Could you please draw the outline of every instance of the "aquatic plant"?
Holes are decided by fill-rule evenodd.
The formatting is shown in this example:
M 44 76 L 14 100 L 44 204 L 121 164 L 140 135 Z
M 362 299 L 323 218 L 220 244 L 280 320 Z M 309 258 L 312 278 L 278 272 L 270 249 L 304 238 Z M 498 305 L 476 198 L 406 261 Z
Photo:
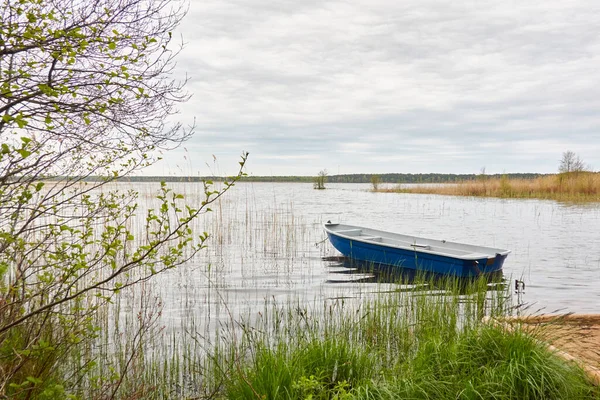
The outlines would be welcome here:
M 379 175 L 373 174 L 375 175 L 371 175 L 371 179 L 370 180 L 373 191 L 377 191 L 379 189 L 379 185 L 381 182 L 381 178 Z
M 327 178 L 328 173 L 327 170 L 321 170 L 318 174 L 314 181 L 314 186 L 313 184 L 314 189 L 316 189 L 321 190 L 326 189 L 325 185 Z
M 425 398 L 447 399 L 466 398 L 527 399 L 550 398 L 588 398 L 599 393 L 577 367 L 563 362 L 532 337 L 520 330 L 509 331 L 481 322 L 481 314 L 495 314 L 507 308 L 502 296 L 489 295 L 484 282 L 474 282 L 467 294 L 459 294 L 457 282 L 447 281 L 444 285 L 429 283 L 431 289 L 424 294 L 420 289 L 388 294 L 360 304 L 336 300 L 320 310 L 287 305 L 264 310 L 257 324 L 251 329 L 245 329 L 239 342 L 222 342 L 218 354 L 225 354 L 224 348 L 235 350 L 236 357 L 226 360 L 214 357 L 213 362 L 227 365 L 211 371 L 220 371 L 219 388 L 213 388 L 212 392 L 223 398 L 307 399 L 378 398 L 384 399 Z

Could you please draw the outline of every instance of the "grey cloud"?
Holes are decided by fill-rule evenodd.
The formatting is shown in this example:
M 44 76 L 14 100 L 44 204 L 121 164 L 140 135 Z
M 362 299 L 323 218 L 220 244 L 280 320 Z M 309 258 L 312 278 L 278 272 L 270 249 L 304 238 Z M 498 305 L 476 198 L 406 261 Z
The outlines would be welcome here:
M 191 76 L 188 88 L 194 95 L 191 101 L 181 107 L 182 117 L 196 116 L 199 132 L 186 146 L 206 158 L 217 152 L 233 159 L 243 150 L 251 151 L 257 174 L 270 173 L 269 165 L 278 165 L 277 171 L 301 171 L 309 175 L 317 165 L 354 172 L 394 172 L 396 167 L 405 172 L 477 172 L 485 164 L 489 172 L 522 171 L 553 172 L 561 152 L 571 148 L 593 165 L 600 166 L 598 101 L 600 55 L 600 4 L 594 1 L 530 1 L 526 2 L 468 1 L 444 2 L 429 0 L 395 2 L 382 0 L 309 2 L 287 1 L 193 1 L 181 31 L 188 45 L 181 55 L 177 72 Z

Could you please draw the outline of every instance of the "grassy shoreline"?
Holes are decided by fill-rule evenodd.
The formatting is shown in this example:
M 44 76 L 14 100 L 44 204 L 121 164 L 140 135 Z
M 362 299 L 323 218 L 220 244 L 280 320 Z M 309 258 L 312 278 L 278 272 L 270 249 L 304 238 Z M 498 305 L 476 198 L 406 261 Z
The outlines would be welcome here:
M 483 322 L 483 316 L 502 316 L 511 312 L 510 289 L 491 291 L 484 280 L 474 282 L 466 288 L 457 280 L 450 278 L 443 283 L 423 280 L 411 290 L 383 293 L 371 300 L 354 302 L 350 299 L 334 299 L 309 306 L 291 301 L 276 303 L 265 300 L 263 309 L 222 325 L 208 343 L 195 336 L 187 338 L 175 352 L 169 351 L 168 346 L 178 340 L 174 334 L 147 337 L 146 345 L 159 351 L 142 351 L 135 356 L 135 367 L 114 393 L 115 398 L 133 398 L 292 399 L 461 399 L 492 398 L 496 399 L 599 398 L 599 389 L 590 383 L 581 369 L 558 358 L 536 339 L 536 334 L 519 329 L 511 331 Z M 103 398 L 103 393 L 92 382 L 83 380 L 75 398 Z M 106 376 L 105 366 L 97 364 L 90 376 Z
M 600 202 L 600 173 L 586 172 L 565 173 L 540 177 L 533 179 L 511 179 L 507 177 L 495 178 L 489 178 L 482 176 L 476 181 L 465 181 L 447 185 L 425 186 L 386 188 L 375 190 L 379 192 L 435 194 L 446 195 L 508 198 L 526 198 L 547 199 L 571 202 Z
M 537 332 L 510 331 L 481 322 L 484 316 L 503 317 L 516 313 L 510 287 L 492 291 L 485 281 L 465 283 L 451 278 L 441 281 L 418 277 L 413 281 L 384 279 L 382 290 L 370 290 L 349 296 L 337 296 L 337 292 L 309 299 L 261 296 L 254 306 L 235 311 L 235 300 L 228 297 L 232 287 L 226 282 L 228 264 L 216 261 L 232 250 L 231 243 L 242 243 L 240 253 L 249 257 L 262 251 L 285 261 L 311 254 L 314 222 L 307 223 L 288 206 L 264 209 L 253 204 L 224 200 L 199 226 L 211 225 L 214 251 L 191 266 L 172 271 L 161 280 L 123 290 L 112 304 L 104 304 L 79 327 L 87 335 L 60 341 L 73 327 L 58 323 L 42 335 L 44 341 L 35 354 L 18 354 L 29 362 L 14 381 L 0 388 L 0 399 L 315 399 L 479 399 L 600 398 L 600 390 L 589 382 L 580 368 L 557 358 L 536 340 Z M 0 344 L 0 373 L 15 359 L 14 343 L 27 339 L 26 332 L 16 332 L 12 340 Z M 244 260 L 247 274 L 264 274 L 264 256 Z M 206 297 L 197 296 L 199 284 L 210 287 Z M 289 277 L 293 270 L 274 264 L 278 272 Z M 52 364 L 51 372 L 36 375 L 40 367 Z M 173 291 L 173 297 L 160 291 L 163 285 Z M 163 309 L 163 298 L 172 304 Z M 194 281 L 190 271 L 202 278 Z M 64 312 L 78 312 L 68 307 Z M 205 301 L 211 307 L 201 308 Z M 83 300 L 92 303 L 95 297 Z

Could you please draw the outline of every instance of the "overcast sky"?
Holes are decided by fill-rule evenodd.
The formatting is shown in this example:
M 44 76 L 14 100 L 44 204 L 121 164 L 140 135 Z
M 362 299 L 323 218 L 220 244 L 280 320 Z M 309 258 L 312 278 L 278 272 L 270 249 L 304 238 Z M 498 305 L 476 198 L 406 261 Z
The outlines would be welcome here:
M 520 172 L 556 172 L 563 151 L 573 150 L 596 171 L 600 168 L 600 0 L 462 0 L 444 1 L 422 0 L 361 0 L 339 1 L 287 0 L 191 0 L 190 9 L 179 31 L 187 45 L 178 58 L 177 73 L 190 77 L 187 89 L 194 97 L 180 108 L 179 121 L 187 123 L 196 118 L 196 134 L 179 150 L 163 154 L 164 160 L 146 173 L 165 175 L 206 175 L 212 172 L 233 174 L 243 150 L 250 153 L 246 171 L 253 175 L 315 175 L 324 168 L 331 174 L 363 173 L 479 173 L 483 167 L 487 173 Z

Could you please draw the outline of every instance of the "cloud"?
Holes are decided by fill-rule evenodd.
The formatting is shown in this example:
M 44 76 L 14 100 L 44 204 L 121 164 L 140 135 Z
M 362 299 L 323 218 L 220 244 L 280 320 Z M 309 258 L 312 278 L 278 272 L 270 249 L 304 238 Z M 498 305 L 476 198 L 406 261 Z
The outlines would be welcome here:
M 198 132 L 185 146 L 202 159 L 219 153 L 226 163 L 233 163 L 243 149 L 251 152 L 249 166 L 254 174 L 312 174 L 323 168 L 348 172 L 478 172 L 485 164 L 488 172 L 554 172 L 562 151 L 571 149 L 592 165 L 600 165 L 599 144 L 600 68 L 600 2 L 580 0 L 569 2 L 555 0 L 522 2 L 472 1 L 439 2 L 430 0 L 376 1 L 204 1 L 192 0 L 189 13 L 179 29 L 187 44 L 178 61 L 177 73 L 190 76 L 188 88 L 194 97 L 181 107 L 181 119 L 197 118 Z M 165 155 L 175 160 L 182 154 Z

